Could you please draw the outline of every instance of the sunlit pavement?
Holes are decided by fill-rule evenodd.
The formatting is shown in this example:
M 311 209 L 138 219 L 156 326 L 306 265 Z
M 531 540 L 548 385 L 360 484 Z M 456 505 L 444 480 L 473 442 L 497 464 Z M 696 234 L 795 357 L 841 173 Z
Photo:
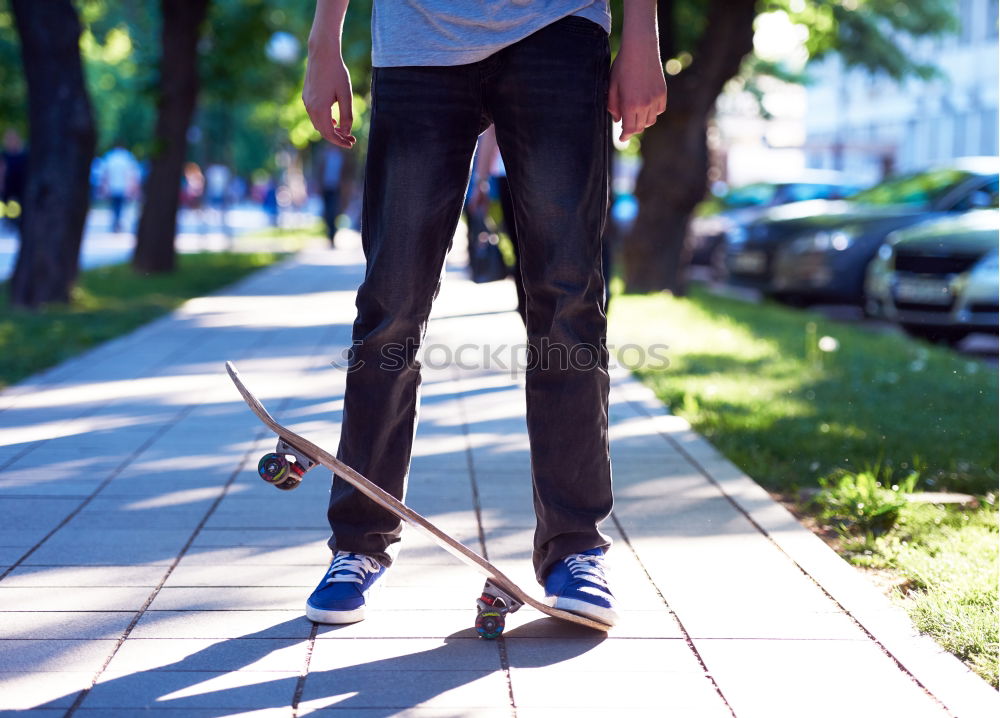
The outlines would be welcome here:
M 344 250 L 308 252 L 215 295 L 191 301 L 172 315 L 0 393 L 0 709 L 35 709 L 44 715 L 133 716 L 148 709 L 161 716 L 291 716 L 325 712 L 345 716 L 888 716 L 996 715 L 996 692 L 928 640 L 915 636 L 901 612 L 678 419 L 667 416 L 643 387 L 616 371 L 611 406 L 617 507 L 606 527 L 616 543 L 609 557 L 624 619 L 607 637 L 549 619 L 526 608 L 511 617 L 504 641 L 482 642 L 471 629 L 481 578 L 420 536 L 407 532 L 398 561 L 364 623 L 316 629 L 302 614 L 304 600 L 325 569 L 327 475 L 316 470 L 294 492 L 280 493 L 256 478 L 256 461 L 275 441 L 249 412 L 224 374 L 223 361 L 234 359 L 248 384 L 279 419 L 332 450 L 336 447 L 345 374 L 337 366 L 350 339 L 354 290 L 363 273 L 356 238 L 346 238 Z M 486 366 L 469 350 L 460 366 L 448 359 L 458 345 L 517 345 L 524 339 L 509 283 L 474 286 L 452 265 L 431 324 L 409 498 L 410 504 L 533 589 L 530 555 L 533 518 L 521 378 L 508 367 Z

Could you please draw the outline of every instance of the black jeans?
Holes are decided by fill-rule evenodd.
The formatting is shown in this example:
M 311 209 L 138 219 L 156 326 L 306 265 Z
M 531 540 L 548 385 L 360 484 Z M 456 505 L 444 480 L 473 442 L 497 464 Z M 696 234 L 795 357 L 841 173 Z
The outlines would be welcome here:
M 364 187 L 362 236 L 368 269 L 358 293 L 351 366 L 347 379 L 339 457 L 398 498 L 403 498 L 418 408 L 419 366 L 416 355 L 440 281 L 442 266 L 460 216 L 478 135 L 494 122 L 513 197 L 522 277 L 527 299 L 528 367 L 526 371 L 527 426 L 530 440 L 536 526 L 533 560 L 538 580 L 564 555 L 611 544 L 598 527 L 612 509 L 611 473 L 607 431 L 609 382 L 600 241 L 608 202 L 609 116 L 606 110 L 610 57 L 607 34 L 596 24 L 578 17 L 566 17 L 477 63 L 457 66 L 375 68 L 373 73 L 371 126 Z M 328 515 L 333 532 L 330 548 L 370 554 L 386 565 L 392 561 L 387 547 L 399 540 L 401 522 L 334 476 Z

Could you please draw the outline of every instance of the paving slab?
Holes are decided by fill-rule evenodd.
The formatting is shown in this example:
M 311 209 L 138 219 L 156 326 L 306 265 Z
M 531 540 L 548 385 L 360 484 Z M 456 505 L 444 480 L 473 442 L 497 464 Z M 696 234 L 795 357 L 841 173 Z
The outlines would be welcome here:
M 460 715 L 467 709 L 494 709 L 498 706 L 509 705 L 509 688 L 503 674 L 498 671 L 456 670 L 400 670 L 396 668 L 396 657 L 382 661 L 380 668 L 357 668 L 312 672 L 307 676 L 302 699 L 315 705 L 325 703 L 325 707 L 336 707 L 347 715 L 359 708 L 407 709 L 413 707 L 448 708 Z M 386 671 L 392 671 L 392 680 L 386 681 Z
M 68 672 L 48 672 L 31 670 L 20 672 L 0 672 L 0 710 L 24 711 L 40 707 L 63 708 L 63 712 L 72 705 L 80 691 L 90 686 L 94 676 L 94 671 Z
M 416 531 L 404 531 L 399 558 L 362 623 L 316 627 L 302 616 L 303 602 L 329 563 L 325 509 L 331 475 L 318 468 L 295 492 L 276 492 L 256 477 L 256 458 L 275 444 L 226 380 L 222 362 L 231 358 L 276 417 L 334 451 L 342 417 L 345 372 L 330 363 L 350 346 L 354 291 L 364 272 L 356 237 L 347 234 L 337 251 L 308 251 L 211 296 L 192 301 L 168 317 L 0 393 L 0 629 L 0 712 L 35 707 L 40 715 L 61 715 L 92 682 L 75 716 L 291 716 L 298 695 L 297 715 L 525 718 L 632 716 L 982 716 L 995 714 L 996 692 L 916 632 L 903 614 L 680 419 L 668 415 L 647 389 L 619 370 L 612 373 L 610 436 L 616 486 L 616 510 L 605 529 L 614 542 L 609 562 L 622 620 L 607 636 L 523 608 L 509 617 L 503 643 L 480 641 L 471 625 L 482 579 Z M 501 366 L 439 364 L 434 358 L 450 347 L 508 348 L 524 341 L 510 283 L 471 285 L 457 259 L 451 259 L 426 339 L 421 415 L 409 482 L 410 504 L 472 548 L 485 553 L 522 585 L 540 595 L 531 566 L 534 522 L 522 375 Z
M 217 639 L 186 639 L 172 638 L 129 638 L 118 650 L 104 674 L 108 678 L 127 676 L 137 672 L 156 671 L 207 671 L 294 672 L 302 669 L 306 661 L 308 642 L 300 639 L 261 638 Z
M 131 638 L 196 638 L 227 639 L 250 638 L 308 638 L 314 625 L 305 618 L 300 605 L 293 610 L 263 610 L 241 611 L 236 610 L 214 611 L 190 610 L 173 611 L 149 610 L 142 615 L 131 634 Z
M 117 643 L 115 640 L 97 639 L 0 639 L 0 673 L 37 671 L 42 672 L 78 672 L 89 671 L 94 674 L 111 655 Z
M 28 611 L 1 611 L 0 616 L 0 639 L 119 639 L 135 616 L 135 611 L 50 611 L 46 612 Z
M 277 708 L 289 705 L 298 682 L 298 672 L 202 671 L 141 671 L 123 676 L 109 677 L 98 682 L 85 699 L 83 705 L 89 708 L 126 708 L 137 711 L 163 707 L 174 707 L 182 709 L 213 708 L 256 710 L 263 708 Z
M 132 587 L 90 586 L 76 587 L 66 590 L 54 590 L 49 587 L 6 587 L 0 582 L 0 611 L 42 612 L 71 610 L 84 611 L 106 610 L 111 611 L 138 610 L 148 598 L 151 590 L 147 587 Z

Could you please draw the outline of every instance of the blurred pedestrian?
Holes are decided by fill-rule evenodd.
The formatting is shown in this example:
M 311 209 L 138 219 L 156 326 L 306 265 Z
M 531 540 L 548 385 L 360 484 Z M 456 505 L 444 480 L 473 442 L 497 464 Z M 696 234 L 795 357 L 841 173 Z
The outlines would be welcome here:
M 111 231 L 116 233 L 122 231 L 122 221 L 123 211 L 127 200 L 136 196 L 139 182 L 139 167 L 134 155 L 118 141 L 114 146 L 104 157 L 101 166 L 103 191 L 109 201 L 112 219 L 111 224 Z
M 205 192 L 208 205 L 217 216 L 219 225 L 225 234 L 229 234 L 226 218 L 226 212 L 229 199 L 229 194 L 231 175 L 229 168 L 219 163 L 213 163 L 205 170 Z
M 0 155 L 0 218 L 16 233 L 19 228 L 23 212 L 24 196 L 27 179 L 27 154 L 20 136 L 16 130 L 8 129 L 4 134 L 2 155 Z
M 343 182 L 345 165 L 344 151 L 340 148 L 325 143 L 322 147 L 317 165 L 317 178 L 323 202 L 323 218 L 326 228 L 327 236 L 331 247 L 335 247 L 336 223 L 341 211 Z
M 262 201 L 262 208 L 269 218 L 271 226 L 277 228 L 280 223 L 279 185 L 275 177 L 268 180 Z

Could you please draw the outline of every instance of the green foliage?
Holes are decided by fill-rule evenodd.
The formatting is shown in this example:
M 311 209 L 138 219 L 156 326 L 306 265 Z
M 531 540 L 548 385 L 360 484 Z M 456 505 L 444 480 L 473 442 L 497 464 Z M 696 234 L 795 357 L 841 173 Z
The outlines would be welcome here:
M 998 518 L 995 496 L 990 495 L 978 509 L 928 504 L 908 504 L 902 508 L 894 529 L 880 536 L 859 536 L 844 543 L 848 558 L 860 567 L 885 571 L 896 577 L 895 597 L 901 602 L 920 631 L 931 636 L 995 687 L 998 683 L 998 626 L 1000 622 L 1000 603 L 998 599 Z
M 983 494 L 995 488 L 997 481 L 998 388 L 996 372 L 981 362 L 901 336 L 875 333 L 863 327 L 837 323 L 819 315 L 770 304 L 750 304 L 709 294 L 696 288 L 688 299 L 660 295 L 616 297 L 612 303 L 611 342 L 621 346 L 630 342 L 668 345 L 669 367 L 645 366 L 638 372 L 660 397 L 753 477 L 771 489 L 786 491 L 817 484 L 819 478 L 843 471 L 860 472 L 879 456 L 898 482 L 913 470 L 914 457 L 921 457 L 921 486 Z M 805 345 L 810 333 L 818 353 Z
M 934 74 L 934 67 L 914 60 L 909 51 L 913 39 L 926 36 L 939 36 L 957 29 L 954 0 L 924 0 L 905 2 L 901 0 L 766 0 L 765 11 L 784 11 L 791 21 L 807 28 L 806 48 L 810 59 L 820 59 L 832 53 L 838 53 L 847 67 L 864 69 L 873 74 L 884 74 L 899 81 L 910 75 L 929 77 Z
M 279 255 L 265 253 L 180 255 L 178 272 L 144 276 L 135 274 L 127 265 L 108 266 L 83 272 L 75 289 L 71 306 L 50 305 L 37 312 L 29 312 L 9 307 L 6 282 L 0 282 L 0 388 L 56 364 L 97 344 L 125 333 L 175 308 L 187 299 L 209 293 L 277 260 Z
M 875 466 L 857 473 L 841 472 L 835 476 L 819 478 L 819 484 L 822 490 L 813 500 L 821 519 L 829 523 L 833 523 L 842 534 L 882 535 L 894 527 L 899 517 L 901 509 L 907 504 L 906 494 L 914 492 L 919 476 L 918 472 L 912 472 L 898 483 L 890 483 L 892 471 L 886 471 L 884 466 Z
M 15 129 L 24 137 L 27 127 L 27 113 L 26 90 L 21 62 L 20 47 L 12 13 L 7 3 L 0 3 L 0 132 L 9 127 Z
M 153 0 L 138 0 L 118 8 L 100 0 L 81 3 L 80 14 L 84 28 L 81 38 L 81 48 L 88 87 L 99 132 L 97 152 L 102 154 L 119 142 L 141 157 L 149 155 L 155 118 L 158 46 L 159 41 L 158 6 Z

